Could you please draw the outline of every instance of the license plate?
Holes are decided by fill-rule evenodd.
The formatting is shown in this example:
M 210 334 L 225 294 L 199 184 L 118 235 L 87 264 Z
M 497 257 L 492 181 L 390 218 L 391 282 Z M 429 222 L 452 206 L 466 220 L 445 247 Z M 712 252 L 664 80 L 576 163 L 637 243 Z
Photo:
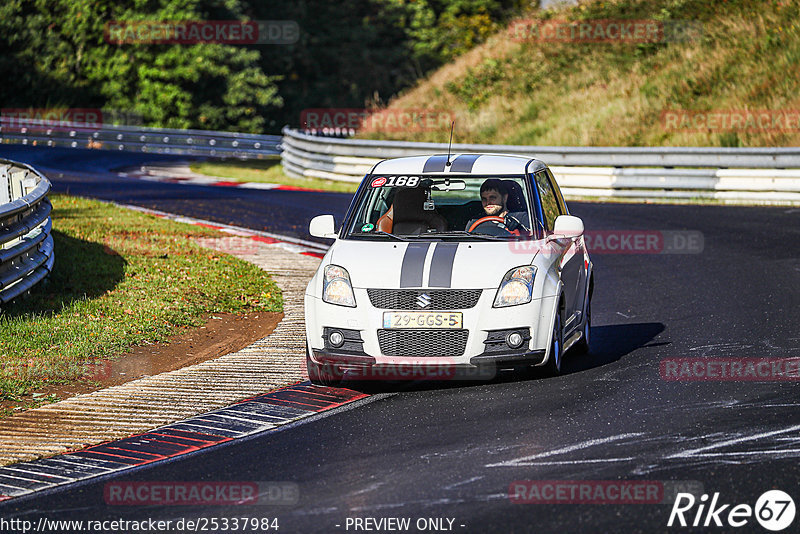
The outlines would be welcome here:
M 423 311 L 419 312 L 384 312 L 383 317 L 383 329 L 461 329 L 463 324 L 462 317 L 462 312 L 442 312 Z

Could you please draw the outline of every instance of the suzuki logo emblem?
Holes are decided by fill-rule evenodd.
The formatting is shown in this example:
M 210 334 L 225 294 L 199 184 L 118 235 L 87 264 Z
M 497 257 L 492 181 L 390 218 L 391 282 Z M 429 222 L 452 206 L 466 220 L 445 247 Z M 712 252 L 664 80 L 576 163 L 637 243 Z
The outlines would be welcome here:
M 430 305 L 431 301 L 430 295 L 423 293 L 417 297 L 416 301 L 417 305 L 421 308 L 424 308 Z

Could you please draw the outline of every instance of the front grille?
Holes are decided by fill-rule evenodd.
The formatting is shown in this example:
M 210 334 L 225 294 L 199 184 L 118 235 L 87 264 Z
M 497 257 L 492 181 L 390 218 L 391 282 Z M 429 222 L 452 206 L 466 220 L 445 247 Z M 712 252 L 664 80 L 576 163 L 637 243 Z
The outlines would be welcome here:
M 448 310 L 473 308 L 477 303 L 481 295 L 482 290 L 478 289 L 470 290 L 438 289 L 424 290 L 420 289 L 408 290 L 380 289 L 368 289 L 367 292 L 373 307 L 381 309 L 406 310 Z M 418 297 L 426 293 L 430 298 L 430 304 L 421 308 L 418 303 Z
M 442 357 L 454 357 L 463 355 L 465 350 L 468 336 L 468 330 L 418 330 L 414 329 L 404 330 L 381 330 L 377 331 L 380 348 L 382 353 L 387 356 L 419 356 Z

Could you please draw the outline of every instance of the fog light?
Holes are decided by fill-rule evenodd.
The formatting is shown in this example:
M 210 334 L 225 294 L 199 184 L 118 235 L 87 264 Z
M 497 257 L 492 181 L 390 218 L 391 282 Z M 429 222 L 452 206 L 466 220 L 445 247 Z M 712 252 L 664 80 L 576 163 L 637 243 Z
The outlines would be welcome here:
M 329 342 L 332 346 L 337 348 L 341 346 L 344 342 L 344 337 L 342 333 L 338 331 L 334 331 L 329 334 Z
M 509 347 L 513 349 L 517 349 L 522 345 L 523 341 L 523 337 L 517 332 L 513 332 L 508 334 L 506 338 L 506 342 Z

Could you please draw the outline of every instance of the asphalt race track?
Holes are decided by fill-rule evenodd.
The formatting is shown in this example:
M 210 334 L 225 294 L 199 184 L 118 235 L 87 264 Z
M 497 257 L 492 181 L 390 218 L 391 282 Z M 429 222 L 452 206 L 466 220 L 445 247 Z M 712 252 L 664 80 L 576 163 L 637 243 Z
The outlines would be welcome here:
M 783 489 L 800 505 L 800 383 L 795 380 L 686 381 L 664 379 L 662 360 L 679 358 L 800 358 L 800 208 L 602 204 L 573 202 L 569 206 L 589 230 L 699 231 L 703 234 L 704 250 L 693 254 L 592 254 L 595 270 L 591 355 L 565 357 L 566 375 L 555 378 L 502 374 L 490 383 L 413 384 L 366 388 L 373 396 L 278 430 L 123 473 L 0 503 L 0 517 L 36 521 L 41 517 L 83 520 L 122 519 L 277 518 L 281 532 L 365 532 L 376 523 L 355 523 L 354 518 L 410 518 L 410 532 L 417 532 L 417 519 L 446 518 L 426 525 L 456 532 L 766 532 L 752 516 L 744 527 L 667 528 L 672 504 L 516 503 L 508 495 L 515 481 L 648 481 L 669 486 L 679 480 L 731 505 L 720 517 L 737 504 L 755 505 L 759 496 L 769 489 Z M 349 195 L 215 188 L 121 179 L 106 169 L 135 165 L 155 157 L 95 151 L 38 149 L 1 145 L 0 156 L 34 163 L 52 179 L 54 191 L 89 196 L 304 238 L 307 221 L 318 213 L 333 213 L 339 222 L 349 203 Z M 215 481 L 294 482 L 299 490 L 297 503 L 281 505 L 115 506 L 104 503 L 104 489 L 109 482 Z M 799 517 L 786 532 L 798 532 Z M 694 521 L 697 505 L 685 517 Z
M 232 188 L 190 185 L 180 185 L 129 178 L 107 173 L 109 169 L 135 168 L 146 162 L 185 161 L 192 158 L 149 154 L 130 153 L 82 149 L 38 148 L 16 145 L 0 145 L 0 157 L 29 163 L 46 174 L 53 184 L 53 192 L 109 200 L 228 224 L 232 224 L 288 236 L 312 238 L 307 234 L 308 222 L 323 206 L 343 216 L 353 195 L 339 193 L 254 190 L 242 191 Z

